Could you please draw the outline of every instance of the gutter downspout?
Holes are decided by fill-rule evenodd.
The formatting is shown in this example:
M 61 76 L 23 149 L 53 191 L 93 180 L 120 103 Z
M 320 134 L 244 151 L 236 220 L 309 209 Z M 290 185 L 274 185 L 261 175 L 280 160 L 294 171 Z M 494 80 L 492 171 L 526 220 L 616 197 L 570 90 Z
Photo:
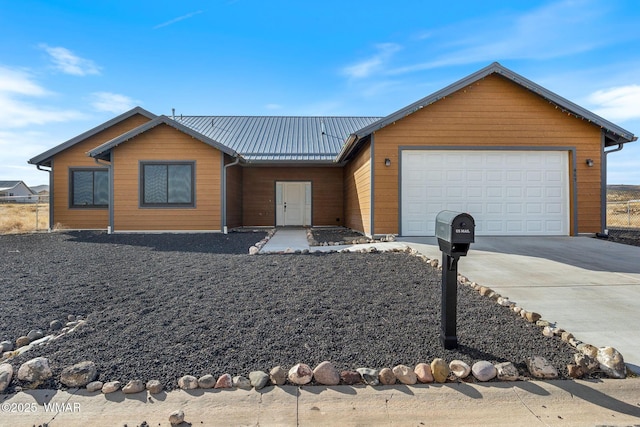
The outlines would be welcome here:
M 227 168 L 238 165 L 240 163 L 241 157 L 239 154 L 235 153 L 236 159 L 231 163 L 224 165 L 223 164 L 222 184 L 222 230 L 224 234 L 228 234 L 227 223 Z M 224 162 L 224 155 L 222 158 L 222 162 Z
M 623 149 L 623 143 L 618 143 L 618 147 L 614 149 L 606 151 L 604 146 L 603 149 L 603 161 L 601 174 L 602 178 L 601 180 L 603 184 L 602 185 L 602 210 L 601 217 L 602 219 L 601 230 L 605 236 L 608 236 L 607 221 L 607 159 L 608 154 L 619 151 Z
M 53 213 L 54 209 L 52 208 L 53 202 L 53 181 L 52 183 L 53 178 L 51 173 L 53 169 L 44 169 L 43 170 L 42 165 L 38 164 L 39 165 L 36 165 L 38 170 L 46 172 L 49 174 L 49 223 L 48 232 L 52 232 L 53 217 Z
M 113 227 L 114 217 L 113 206 L 114 202 L 113 195 L 113 182 L 112 163 L 101 163 L 99 159 L 94 157 L 95 163 L 101 166 L 105 166 L 108 168 L 109 184 L 109 224 L 107 227 L 107 234 L 113 234 Z

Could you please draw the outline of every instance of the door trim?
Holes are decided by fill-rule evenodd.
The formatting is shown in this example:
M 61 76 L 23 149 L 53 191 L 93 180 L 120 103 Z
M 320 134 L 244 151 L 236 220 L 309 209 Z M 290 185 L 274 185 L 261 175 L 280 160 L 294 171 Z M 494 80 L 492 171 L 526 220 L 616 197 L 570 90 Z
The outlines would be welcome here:
M 276 227 L 283 226 L 312 226 L 312 214 L 313 190 L 312 181 L 288 180 L 279 180 L 275 182 L 274 189 L 275 225 Z M 302 216 L 302 224 L 286 224 L 286 215 L 283 210 L 283 204 L 287 201 L 281 200 L 285 193 L 285 186 L 291 184 L 304 184 L 304 194 L 302 202 L 302 207 L 303 211 Z M 281 189 L 279 192 L 279 186 L 282 186 Z

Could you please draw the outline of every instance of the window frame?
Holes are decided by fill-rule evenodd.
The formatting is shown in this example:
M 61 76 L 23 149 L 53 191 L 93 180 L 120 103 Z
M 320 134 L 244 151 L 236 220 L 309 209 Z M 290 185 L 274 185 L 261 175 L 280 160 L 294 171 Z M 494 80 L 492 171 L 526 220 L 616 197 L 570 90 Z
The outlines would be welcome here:
M 196 161 L 139 161 L 139 208 L 164 209 L 174 209 L 178 208 L 183 209 L 190 209 L 196 207 Z M 145 166 L 166 166 L 168 171 L 169 166 L 184 166 L 186 165 L 191 167 L 191 186 L 190 197 L 191 201 L 186 203 L 179 203 L 161 202 L 149 203 L 145 202 Z M 169 174 L 167 172 L 167 193 L 169 192 Z
M 109 209 L 110 192 L 111 183 L 109 173 L 109 168 L 91 167 L 73 167 L 69 169 L 69 209 Z M 75 182 L 74 177 L 76 172 L 92 172 L 92 198 L 94 202 L 90 204 L 75 204 Z M 95 204 L 95 192 L 96 188 L 95 185 L 96 181 L 95 176 L 95 172 L 102 172 L 107 174 L 107 204 Z

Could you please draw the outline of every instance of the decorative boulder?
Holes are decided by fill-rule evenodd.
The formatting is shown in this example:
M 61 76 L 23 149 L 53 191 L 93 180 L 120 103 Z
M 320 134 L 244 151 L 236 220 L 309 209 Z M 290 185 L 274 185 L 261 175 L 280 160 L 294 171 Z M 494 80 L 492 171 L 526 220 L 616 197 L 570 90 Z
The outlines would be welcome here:
M 431 370 L 435 381 L 439 383 L 445 383 L 449 375 L 450 371 L 449 367 L 445 360 L 440 358 L 435 358 L 431 363 Z
M 503 362 L 495 365 L 497 378 L 502 381 L 517 381 L 520 377 L 518 370 L 515 365 L 511 362 Z
M 340 374 L 331 362 L 327 361 L 322 361 L 313 371 L 313 376 L 316 382 L 322 385 L 326 385 L 331 386 L 338 385 L 340 381 Z
M 252 386 L 257 390 L 264 388 L 269 382 L 269 375 L 264 372 L 260 371 L 254 371 L 249 374 L 249 379 Z
M 233 387 L 233 379 L 230 374 L 226 373 L 226 374 L 221 375 L 217 380 L 215 385 L 214 386 L 215 389 L 231 388 Z
M 417 380 L 417 376 L 415 372 L 408 367 L 404 365 L 397 365 L 392 369 L 393 373 L 398 380 L 403 384 L 408 385 L 412 385 L 416 384 Z
M 104 383 L 100 381 L 92 381 L 86 385 L 86 390 L 89 392 L 96 392 L 101 390 L 104 385 Z
M 158 380 L 149 380 L 146 384 L 145 386 L 147 390 L 148 390 L 150 394 L 157 394 L 162 392 L 163 390 L 163 384 Z
M 60 382 L 69 387 L 83 387 L 96 379 L 98 374 L 95 363 L 90 361 L 83 361 L 68 367 L 64 368 L 60 376 Z
M 246 390 L 250 390 L 252 388 L 250 380 L 243 376 L 236 376 L 231 379 L 233 380 L 232 381 L 233 387 Z
M 24 381 L 30 382 L 33 386 L 37 386 L 53 376 L 50 368 L 48 359 L 43 357 L 38 357 L 28 361 L 21 365 L 18 371 L 18 379 Z
M 4 392 L 4 391 L 9 385 L 12 379 L 13 375 L 13 366 L 7 363 L 2 363 L 0 366 L 0 393 Z
M 558 377 L 558 373 L 556 368 L 551 365 L 546 359 L 540 356 L 534 356 L 532 357 L 528 357 L 525 362 L 530 373 L 534 378 L 543 379 L 554 379 Z
M 172 426 L 178 425 L 184 422 L 185 415 L 182 409 L 174 411 L 169 415 L 169 421 Z
M 459 360 L 454 360 L 449 363 L 449 368 L 452 373 L 458 378 L 463 379 L 467 377 L 471 372 L 471 368 L 466 362 Z
M 425 363 L 418 363 L 414 369 L 417 379 L 421 383 L 432 383 L 434 380 L 430 365 Z
M 287 377 L 287 371 L 280 366 L 275 366 L 277 367 L 272 368 L 269 374 L 272 384 L 280 386 L 284 385 L 286 381 Z
M 372 386 L 376 386 L 380 383 L 379 378 L 379 371 L 371 368 L 359 368 L 355 370 L 360 374 L 360 375 L 364 383 Z
M 121 385 L 120 381 L 112 381 L 110 382 L 104 383 L 102 388 L 101 390 L 103 394 L 107 394 L 115 392 L 119 390 L 121 386 Z
M 141 392 L 145 390 L 145 384 L 140 380 L 131 380 L 122 388 L 122 392 L 126 394 L 133 394 Z
M 353 385 L 362 382 L 362 378 L 360 374 L 358 372 L 354 371 L 342 371 L 340 374 L 340 378 L 342 382 L 346 385 Z
M 207 374 L 198 378 L 198 387 L 204 389 L 209 389 L 214 387 L 216 383 L 216 379 L 211 374 Z
M 624 362 L 623 357 L 614 347 L 603 347 L 598 349 L 597 358 L 601 370 L 610 377 L 613 378 L 622 379 L 626 377 L 626 366 Z
M 496 377 L 497 371 L 495 367 L 491 362 L 485 361 L 479 361 L 474 363 L 471 369 L 474 377 L 480 381 L 484 382 L 492 379 Z
M 197 389 L 198 387 L 198 382 L 197 378 L 191 375 L 185 375 L 178 380 L 178 387 L 184 390 L 190 390 Z
M 379 373 L 379 379 L 381 384 L 386 385 L 391 385 L 395 384 L 397 379 L 393 372 L 390 368 L 383 368 Z
M 309 366 L 303 363 L 299 363 L 301 364 L 297 364 L 290 369 L 288 373 L 288 378 L 291 383 L 298 385 L 302 385 L 307 384 L 312 380 L 313 376 L 313 372 Z

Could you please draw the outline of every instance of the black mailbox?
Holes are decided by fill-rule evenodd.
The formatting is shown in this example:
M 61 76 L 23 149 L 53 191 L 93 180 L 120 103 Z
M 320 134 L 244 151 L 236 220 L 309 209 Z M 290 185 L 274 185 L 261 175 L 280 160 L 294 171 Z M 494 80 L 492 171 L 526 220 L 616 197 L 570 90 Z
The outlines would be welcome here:
M 471 243 L 474 243 L 475 231 L 475 222 L 472 216 L 466 213 L 445 210 L 437 214 L 436 219 L 435 232 L 442 255 L 442 289 L 441 312 L 441 340 L 445 349 L 452 349 L 457 348 L 457 268 L 459 257 L 467 255 Z
M 475 223 L 473 217 L 466 213 L 444 210 L 437 214 L 436 223 L 435 234 L 442 252 L 452 256 L 465 256 L 469 249 L 471 243 L 474 243 L 475 229 Z

